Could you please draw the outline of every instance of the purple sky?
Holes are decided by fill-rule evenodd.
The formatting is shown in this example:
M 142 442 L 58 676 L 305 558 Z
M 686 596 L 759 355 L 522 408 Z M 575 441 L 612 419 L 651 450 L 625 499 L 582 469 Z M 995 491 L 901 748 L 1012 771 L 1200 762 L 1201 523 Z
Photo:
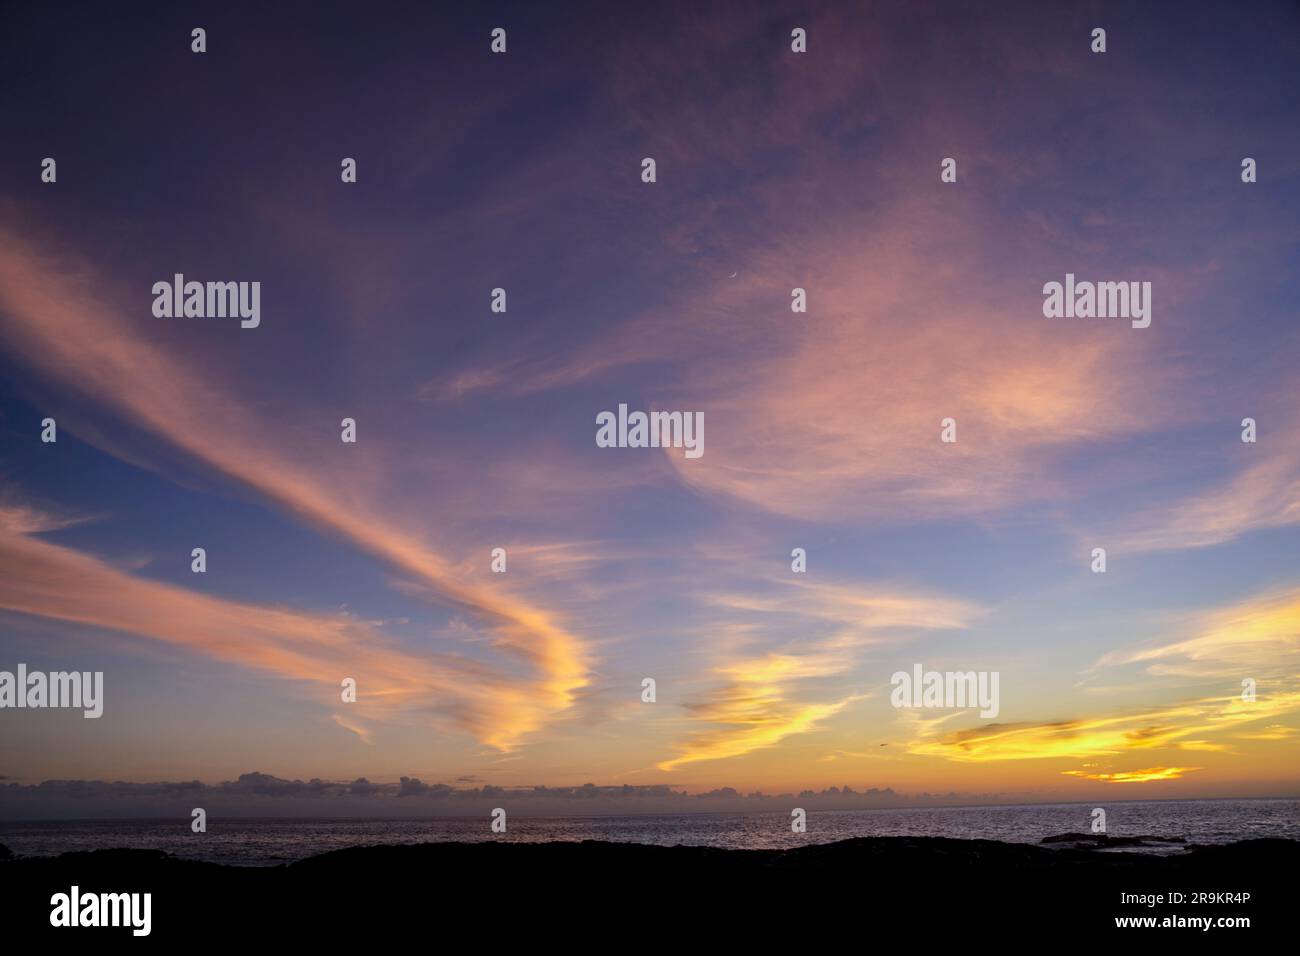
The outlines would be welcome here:
M 560 12 L 529 4 L 460 11 L 318 5 L 309 16 L 229 3 L 147 17 L 39 8 L 11 11 L 1 43 L 0 274 L 0 669 L 104 671 L 105 713 L 0 709 L 4 780 L 232 781 L 249 772 L 332 781 L 642 786 L 780 792 L 839 785 L 1030 799 L 1284 794 L 1300 791 L 1300 423 L 1296 376 L 1300 176 L 1300 13 L 1289 4 L 898 4 L 581 5 Z M 1000 714 L 892 707 L 890 675 L 915 666 L 1000 673 Z M 619 407 L 703 413 L 706 451 L 596 447 L 596 415 Z M 1151 327 L 1120 318 L 1045 318 L 1043 286 L 1066 278 L 1151 283 Z M 260 320 L 154 316 L 152 286 L 179 273 L 192 280 L 260 282 Z M 496 26 L 509 35 L 504 56 L 488 49 Z M 1107 29 L 1107 52 L 1090 51 L 1092 28 Z M 807 30 L 807 53 L 791 52 L 792 29 Z M 42 158 L 57 160 L 57 182 L 41 182 Z M 41 442 L 43 418 L 57 420 L 58 442 Z M 202 26 L 208 52 L 191 53 L 191 29 Z M 807 573 L 791 571 L 791 549 L 806 549 Z M 357 183 L 340 181 L 345 157 L 357 159 Z M 940 442 L 942 419 L 956 420 L 957 442 Z M 506 549 L 508 571 L 491 572 L 492 549 Z M 207 573 L 191 572 L 193 548 L 206 549 Z

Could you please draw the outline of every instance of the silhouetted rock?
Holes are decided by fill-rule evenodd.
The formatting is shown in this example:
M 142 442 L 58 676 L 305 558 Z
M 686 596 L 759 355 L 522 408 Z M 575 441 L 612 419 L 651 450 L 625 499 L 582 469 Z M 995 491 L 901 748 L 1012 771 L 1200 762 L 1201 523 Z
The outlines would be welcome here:
M 1162 837 L 1150 835 L 1128 836 L 1117 836 L 1100 833 L 1068 833 L 1043 838 L 1040 843 L 1050 845 L 1066 845 L 1078 849 L 1101 848 L 1171 848 L 1184 847 L 1187 841 L 1181 837 Z
M 932 940 L 972 933 L 988 942 L 1051 932 L 1071 938 L 1114 936 L 1116 916 L 1249 916 L 1253 926 L 1240 940 L 1259 941 L 1291 925 L 1290 881 L 1300 869 L 1300 842 L 1258 839 L 1224 846 L 1194 846 L 1170 856 L 1073 848 L 1061 841 L 1094 835 L 1064 834 L 1052 846 L 916 837 L 864 838 L 778 851 L 606 843 L 450 843 L 350 848 L 275 867 L 233 867 L 178 859 L 156 851 L 109 850 L 13 860 L 0 869 L 5 941 L 50 930 L 50 897 L 76 884 L 85 892 L 152 892 L 153 935 L 166 942 L 304 942 L 397 927 L 446 935 L 455 929 L 475 945 L 563 946 L 599 951 L 640 942 L 644 948 L 760 945 L 768 950 L 782 940 L 804 949 L 888 927 Z M 1247 891 L 1250 900 L 1210 906 L 1121 904 L 1121 895 L 1170 891 Z

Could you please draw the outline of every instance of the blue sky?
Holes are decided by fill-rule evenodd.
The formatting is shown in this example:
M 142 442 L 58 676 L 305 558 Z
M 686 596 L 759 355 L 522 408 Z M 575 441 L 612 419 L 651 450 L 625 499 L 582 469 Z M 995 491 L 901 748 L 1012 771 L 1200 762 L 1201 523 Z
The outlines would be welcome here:
M 1084 11 L 932 5 L 663 6 L 619 13 L 593 4 L 558 13 L 528 5 L 417 13 L 383 4 L 294 15 L 230 4 L 125 21 L 100 12 L 19 11 L 3 44 L 6 144 L 0 159 L 0 507 L 3 511 L 0 666 L 105 671 L 106 716 L 4 710 L 6 779 L 228 780 L 253 769 L 288 777 L 568 785 L 585 783 L 790 790 L 839 784 L 1054 798 L 1293 794 L 1300 617 L 1300 422 L 1296 419 L 1299 40 L 1291 5 L 1097 5 Z M 913 666 L 1001 673 L 1001 715 L 893 709 L 889 675 Z M 707 451 L 595 447 L 595 415 L 618 405 L 703 412 Z M 1042 287 L 1065 277 L 1153 283 L 1153 321 L 1044 318 Z M 177 273 L 196 280 L 261 282 L 262 322 L 153 316 L 151 286 Z M 1252 710 L 1237 699 L 1243 677 L 1262 688 Z M 508 53 L 489 52 L 494 26 L 508 29 Z M 790 52 L 791 28 L 808 30 L 808 53 Z M 338 440 L 343 417 L 358 421 L 357 444 Z M 208 52 L 190 52 L 192 27 L 207 29 Z M 807 289 L 808 313 L 790 312 L 792 288 Z M 190 572 L 191 548 L 207 549 L 207 573 Z M 340 182 L 342 158 L 357 158 L 358 182 Z M 58 443 L 39 441 L 44 417 L 58 420 Z M 1107 548 L 1107 573 L 1090 571 L 1092 547 Z M 1242 157 L 1258 161 L 1258 183 L 1241 182 Z M 957 159 L 958 182 L 940 182 L 942 158 Z M 807 549 L 808 573 L 790 571 L 793 547 Z M 508 572 L 491 573 L 492 548 L 507 549 Z M 1107 28 L 1107 53 L 1088 49 L 1095 26 Z M 940 419 L 952 416 L 959 440 L 940 443 Z M 1258 442 L 1239 440 L 1245 416 L 1258 420 Z M 45 156 L 57 158 L 57 183 L 39 180 Z M 489 311 L 495 287 L 508 290 L 507 313 Z M 358 678 L 355 704 L 338 696 L 345 676 Z M 657 160 L 657 182 L 641 182 L 642 158 Z M 642 678 L 657 680 L 658 700 L 641 702 Z

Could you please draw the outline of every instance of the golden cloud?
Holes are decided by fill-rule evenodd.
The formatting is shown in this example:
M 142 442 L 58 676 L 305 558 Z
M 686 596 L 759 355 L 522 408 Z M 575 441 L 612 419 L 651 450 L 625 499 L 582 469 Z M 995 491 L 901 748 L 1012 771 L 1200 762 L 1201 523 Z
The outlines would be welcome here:
M 1143 769 L 1110 773 L 1078 771 L 1062 771 L 1063 774 L 1090 780 L 1114 783 L 1136 783 L 1180 779 L 1184 774 L 1194 772 L 1202 768 L 1190 767 L 1153 767 Z

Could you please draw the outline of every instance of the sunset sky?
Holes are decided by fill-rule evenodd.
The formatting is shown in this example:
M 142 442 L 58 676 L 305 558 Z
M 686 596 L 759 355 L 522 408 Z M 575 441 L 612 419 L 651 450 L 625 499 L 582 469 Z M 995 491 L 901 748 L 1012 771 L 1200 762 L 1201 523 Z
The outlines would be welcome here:
M 1300 793 L 1300 11 L 1292 4 L 1168 5 L 898 4 L 627 4 L 483 6 L 470 13 L 364 3 L 351 12 L 211 4 L 121 26 L 109 11 L 8 10 L 0 54 L 0 669 L 104 671 L 104 717 L 52 710 L 0 711 L 0 782 L 230 780 L 253 770 L 284 778 L 513 786 L 619 785 L 780 792 L 834 785 L 1029 800 Z M 889 676 L 919 663 L 928 669 L 1000 672 L 1000 712 L 894 709 Z M 596 414 L 618 408 L 703 411 L 706 453 L 595 446 Z M 262 322 L 153 316 L 151 286 L 178 273 L 199 281 L 260 281 Z M 1153 321 L 1043 317 L 1043 285 L 1066 277 L 1152 283 Z M 488 51 L 496 26 L 509 31 L 506 55 Z M 189 51 L 194 26 L 207 29 L 208 53 Z M 808 53 L 790 52 L 792 28 L 807 29 Z M 342 158 L 357 158 L 358 182 L 340 182 Z M 1107 53 L 1089 51 L 1092 28 L 1107 29 Z M 958 182 L 940 182 L 942 158 L 957 159 Z M 793 287 L 807 289 L 808 313 L 791 313 Z M 342 418 L 357 420 L 357 444 L 340 442 Z M 57 159 L 57 183 L 40 182 L 42 158 Z M 1258 183 L 1241 182 L 1242 158 L 1258 161 Z M 939 442 L 943 418 L 957 420 L 957 443 Z M 57 419 L 58 443 L 41 442 L 43 418 Z M 794 547 L 807 549 L 807 574 L 790 571 Z M 494 287 L 507 289 L 508 312 L 489 310 Z M 1242 418 L 1258 421 L 1258 442 L 1241 442 Z M 358 701 L 340 701 L 342 678 L 357 679 Z M 190 572 L 194 547 L 207 549 L 207 573 Z M 490 572 L 495 547 L 507 549 L 508 572 Z M 1107 549 L 1107 573 L 1089 570 L 1095 547 Z M 657 182 L 641 182 L 642 158 L 657 160 Z

